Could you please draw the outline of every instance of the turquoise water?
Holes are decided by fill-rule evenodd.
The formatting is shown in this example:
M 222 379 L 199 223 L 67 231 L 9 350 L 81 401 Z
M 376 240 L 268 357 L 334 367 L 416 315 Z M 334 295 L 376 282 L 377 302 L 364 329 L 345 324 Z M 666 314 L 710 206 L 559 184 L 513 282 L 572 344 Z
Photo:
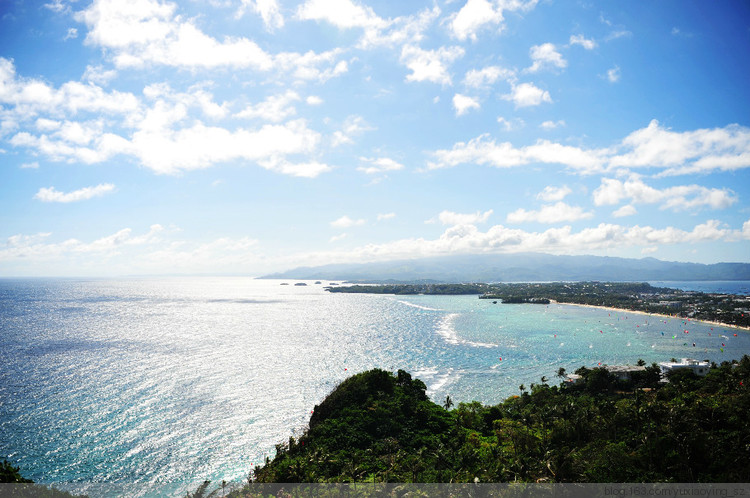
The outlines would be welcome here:
M 348 375 L 375 367 L 391 370 L 406 369 L 426 382 L 431 399 L 496 403 L 546 376 L 553 383 L 559 366 L 571 371 L 583 365 L 635 363 L 640 357 L 649 362 L 685 357 L 723 361 L 750 353 L 750 332 L 680 320 L 567 305 L 504 305 L 470 296 L 397 296 L 330 294 L 311 282 L 304 287 L 240 278 L 173 278 L 106 280 L 0 280 L 0 456 L 21 467 L 23 475 L 42 483 L 73 483 L 82 491 L 91 483 L 145 484 L 169 494 L 183 494 L 205 479 L 241 481 L 250 469 L 274 453 L 274 445 L 303 430 L 311 409 Z

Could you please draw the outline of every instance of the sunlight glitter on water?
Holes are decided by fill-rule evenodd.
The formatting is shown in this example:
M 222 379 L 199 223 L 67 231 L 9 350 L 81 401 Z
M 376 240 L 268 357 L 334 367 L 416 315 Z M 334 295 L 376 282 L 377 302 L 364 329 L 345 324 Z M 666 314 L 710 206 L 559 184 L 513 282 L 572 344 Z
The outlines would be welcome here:
M 498 402 L 546 376 L 552 382 L 559 366 L 571 371 L 582 365 L 635 363 L 639 357 L 649 362 L 685 357 L 722 361 L 750 352 L 750 334 L 740 330 L 737 337 L 723 327 L 711 332 L 709 325 L 573 306 L 495 305 L 472 296 L 401 296 L 330 294 L 311 282 L 304 287 L 240 278 L 175 278 L 171 279 L 75 280 L 0 280 L 0 431 L 0 457 L 8 457 L 29 477 L 40 482 L 72 482 L 159 483 L 166 490 L 182 495 L 204 480 L 243 480 L 253 465 L 274 453 L 274 445 L 303 430 L 312 409 L 348 375 L 376 367 L 392 371 L 403 368 L 424 381 L 433 400 Z

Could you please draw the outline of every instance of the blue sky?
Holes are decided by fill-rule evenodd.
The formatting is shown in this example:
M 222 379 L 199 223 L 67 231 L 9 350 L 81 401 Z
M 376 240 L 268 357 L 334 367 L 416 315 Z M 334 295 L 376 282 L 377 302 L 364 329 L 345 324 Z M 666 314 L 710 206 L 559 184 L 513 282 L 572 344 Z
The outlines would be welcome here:
M 343 0 L 55 0 L 45 1 L 0 0 L 0 275 L 117 275 L 179 273 L 233 273 L 257 275 L 298 266 L 456 254 L 533 252 L 601 255 L 699 262 L 750 261 L 750 5 L 747 1 L 569 2 L 504 0 L 398 2 Z

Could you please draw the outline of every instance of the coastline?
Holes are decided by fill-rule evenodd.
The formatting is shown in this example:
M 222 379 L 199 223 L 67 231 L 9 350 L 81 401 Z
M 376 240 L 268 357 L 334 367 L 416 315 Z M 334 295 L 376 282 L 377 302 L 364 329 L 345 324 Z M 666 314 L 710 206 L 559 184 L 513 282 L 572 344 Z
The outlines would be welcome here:
M 559 302 L 554 300 L 550 300 L 550 304 L 576 306 L 585 307 L 618 312 L 629 313 L 666 318 L 677 319 L 684 321 L 691 321 L 714 326 L 731 328 L 741 330 L 750 331 L 750 327 L 738 325 L 733 325 L 720 322 L 696 319 L 694 318 L 686 318 L 674 315 L 670 315 L 659 313 L 648 312 L 639 310 L 634 310 L 604 306 Z

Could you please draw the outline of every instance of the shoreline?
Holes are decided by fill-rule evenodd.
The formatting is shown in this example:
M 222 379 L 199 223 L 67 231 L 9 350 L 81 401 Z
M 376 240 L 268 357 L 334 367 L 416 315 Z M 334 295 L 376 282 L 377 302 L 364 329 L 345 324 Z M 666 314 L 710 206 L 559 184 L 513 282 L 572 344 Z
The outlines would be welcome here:
M 720 322 L 690 318 L 686 318 L 678 316 L 637 310 L 630 310 L 628 309 L 605 306 L 560 302 L 554 300 L 550 300 L 550 304 L 563 305 L 577 306 L 626 313 L 631 313 L 649 316 L 653 316 L 666 318 L 677 319 L 684 321 L 691 321 L 721 327 L 731 328 L 741 330 L 750 331 L 750 327 L 738 325 L 733 325 Z

